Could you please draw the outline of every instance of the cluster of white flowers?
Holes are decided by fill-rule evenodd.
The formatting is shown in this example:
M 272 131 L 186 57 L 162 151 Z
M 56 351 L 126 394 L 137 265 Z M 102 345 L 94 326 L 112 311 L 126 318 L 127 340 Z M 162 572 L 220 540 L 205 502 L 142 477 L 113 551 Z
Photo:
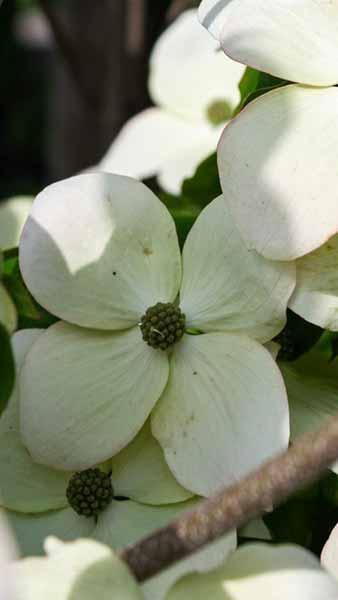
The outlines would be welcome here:
M 25 560 L 12 560 L 15 553 L 6 533 L 0 533 L 0 598 L 19 600 L 90 600 L 96 597 L 123 600 L 196 600 L 208 598 L 223 600 L 338 600 L 338 534 L 335 528 L 324 548 L 321 563 L 305 549 L 292 545 L 246 544 L 238 549 L 235 531 L 139 586 L 115 552 L 164 525 L 219 489 L 233 483 L 288 447 L 290 441 L 338 411 L 338 372 L 316 348 L 292 363 L 277 363 L 272 340 L 285 328 L 287 307 L 311 323 L 338 332 L 338 204 L 337 199 L 338 107 L 338 4 L 329 0 L 202 0 L 199 19 L 215 39 L 198 23 L 196 10 L 186 12 L 159 38 L 151 58 L 149 88 L 155 105 L 129 121 L 95 170 L 50 185 L 34 199 L 14 198 L 0 209 L 0 250 L 6 250 L 19 243 L 19 261 L 23 280 L 35 300 L 59 320 L 46 329 L 22 329 L 11 336 L 17 374 L 15 389 L 0 420 L 0 499 Z M 200 212 L 180 252 L 174 219 L 164 205 L 140 179 L 156 175 L 162 187 L 175 195 L 200 161 L 217 148 L 222 193 Z M 230 119 L 240 100 L 238 84 L 247 65 L 283 79 L 288 84 L 262 95 Z M 16 308 L 0 282 L 0 322 L 10 334 L 17 326 Z M 257 538 L 270 538 L 263 522 L 253 523 Z

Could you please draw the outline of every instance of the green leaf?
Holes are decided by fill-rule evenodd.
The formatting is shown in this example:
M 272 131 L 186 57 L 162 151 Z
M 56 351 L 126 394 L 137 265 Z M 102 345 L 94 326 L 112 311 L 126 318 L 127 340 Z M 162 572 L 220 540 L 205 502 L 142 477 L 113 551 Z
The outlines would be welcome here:
M 316 501 L 308 501 L 296 498 L 292 498 L 277 508 L 271 513 L 265 515 L 264 520 L 272 534 L 274 540 L 283 543 L 295 543 L 307 548 L 311 546 L 313 535 L 312 529 L 314 517 L 316 513 Z
M 56 322 L 58 319 L 49 313 L 37 303 L 27 288 L 24 282 L 20 271 L 18 257 L 13 250 L 4 254 L 3 283 L 11 296 L 16 308 L 18 315 L 18 328 L 37 327 L 45 328 Z
M 203 208 L 222 193 L 219 179 L 217 161 L 217 154 L 215 153 L 206 158 L 197 168 L 193 176 L 184 181 L 182 187 L 182 195 L 188 201 L 196 207 Z
M 188 210 L 182 209 L 174 209 L 171 213 L 173 218 L 175 222 L 179 243 L 181 250 L 182 250 L 185 240 L 197 217 L 199 212 L 197 209 L 193 210 L 193 209 Z
M 3 325 L 0 322 L 0 415 L 6 407 L 14 387 L 15 379 L 15 369 L 14 360 L 11 348 L 10 337 Z
M 281 87 L 290 83 L 290 82 L 268 74 L 259 72 L 254 69 L 247 67 L 241 80 L 239 87 L 241 94 L 241 99 L 239 104 L 234 113 L 234 117 L 248 104 L 260 96 L 274 89 Z
M 258 84 L 260 75 L 260 72 L 250 67 L 247 67 L 243 75 L 239 84 L 239 88 L 241 96 L 240 105 L 248 95 L 257 89 Z

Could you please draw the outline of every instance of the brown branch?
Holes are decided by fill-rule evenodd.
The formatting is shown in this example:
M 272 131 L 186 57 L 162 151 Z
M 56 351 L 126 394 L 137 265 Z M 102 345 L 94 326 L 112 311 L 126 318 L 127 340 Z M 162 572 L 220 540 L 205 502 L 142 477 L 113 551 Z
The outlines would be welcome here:
M 196 509 L 182 516 L 170 524 L 122 551 L 121 556 L 127 563 L 139 581 L 143 581 L 158 573 L 178 560 L 188 556 L 224 534 L 243 525 L 251 519 L 261 515 L 279 504 L 292 494 L 317 479 L 338 458 L 338 417 L 334 417 L 317 432 L 302 436 L 284 453 L 266 463 L 259 469 L 236 484 L 222 491 L 213 497 L 200 503 Z

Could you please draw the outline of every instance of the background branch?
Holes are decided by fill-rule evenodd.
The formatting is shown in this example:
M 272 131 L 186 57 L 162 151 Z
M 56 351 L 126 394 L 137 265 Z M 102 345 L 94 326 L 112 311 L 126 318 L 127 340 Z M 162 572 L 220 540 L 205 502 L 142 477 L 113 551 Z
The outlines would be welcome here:
M 318 431 L 301 437 L 284 453 L 268 462 L 238 483 L 222 491 L 213 497 L 203 502 L 194 510 L 182 516 L 168 525 L 121 552 L 121 556 L 127 563 L 139 581 L 143 581 L 158 573 L 178 560 L 182 559 L 199 550 L 207 544 L 228 532 L 243 525 L 253 518 L 261 515 L 280 504 L 289 496 L 318 478 L 338 458 L 338 417 L 334 417 Z

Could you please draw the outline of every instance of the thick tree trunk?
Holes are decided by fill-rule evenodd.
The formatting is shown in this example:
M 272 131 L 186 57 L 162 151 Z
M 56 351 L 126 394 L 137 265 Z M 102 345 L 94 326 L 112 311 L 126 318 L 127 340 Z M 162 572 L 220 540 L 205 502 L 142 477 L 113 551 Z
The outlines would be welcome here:
M 170 4 L 169 0 L 94 0 L 70 0 L 55 9 L 52 0 L 41 0 L 41 5 L 51 23 L 59 49 L 55 61 L 53 88 L 51 95 L 48 138 L 48 153 L 51 180 L 66 177 L 96 163 L 101 157 L 125 121 L 131 116 L 149 104 L 147 89 L 147 64 L 152 45 L 164 25 L 166 12 Z

